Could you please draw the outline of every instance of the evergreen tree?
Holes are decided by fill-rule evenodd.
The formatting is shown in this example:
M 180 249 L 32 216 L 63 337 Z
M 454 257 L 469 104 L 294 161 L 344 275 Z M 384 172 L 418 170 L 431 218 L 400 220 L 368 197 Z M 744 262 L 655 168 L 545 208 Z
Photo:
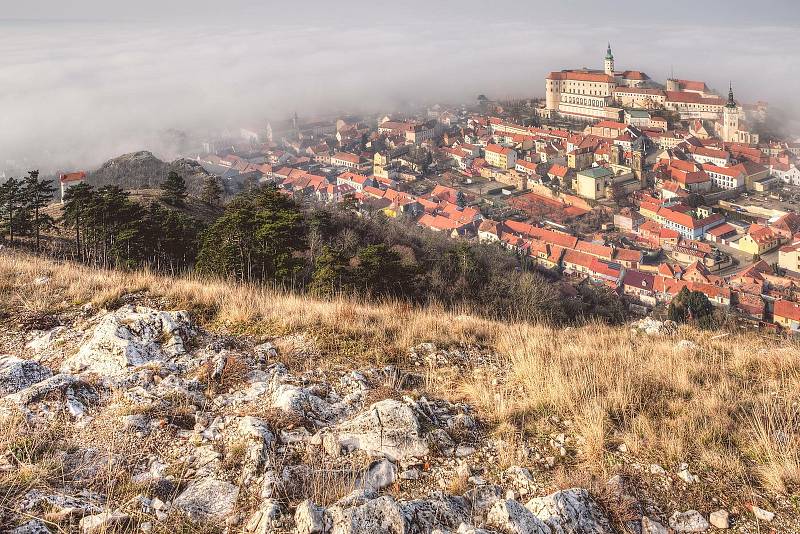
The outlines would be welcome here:
M 23 200 L 23 182 L 17 179 L 12 177 L 0 186 L 0 215 L 2 218 L 2 227 L 4 232 L 8 232 L 10 242 L 14 243 L 14 237 L 20 233 L 22 224 L 21 220 L 24 203 Z
M 672 300 L 668 308 L 668 318 L 678 323 L 696 322 L 701 328 L 709 328 L 713 326 L 713 306 L 707 296 L 700 291 L 690 291 L 685 285 L 676 296 Z
M 32 217 L 32 226 L 36 241 L 36 251 L 40 252 L 40 236 L 43 231 L 49 231 L 55 229 L 55 220 L 49 215 L 42 212 L 42 209 L 50 203 L 56 190 L 52 180 L 39 181 L 39 170 L 29 172 L 29 177 L 25 180 L 23 194 L 26 206 Z
M 90 208 L 94 200 L 95 192 L 90 184 L 80 183 L 67 189 L 63 197 L 63 201 L 62 224 L 67 228 L 73 228 L 75 232 L 75 236 L 76 256 L 81 260 L 85 260 L 85 253 L 82 243 L 82 228 L 85 223 L 85 211 Z
M 216 177 L 211 176 L 205 179 L 201 193 L 201 200 L 207 204 L 214 206 L 218 206 L 223 190 Z
M 302 214 L 295 203 L 272 187 L 264 187 L 238 197 L 226 207 L 225 213 L 204 233 L 198 257 L 198 269 L 202 272 L 235 277 L 241 280 L 286 282 L 290 280 L 301 264 L 295 253 L 304 247 L 305 230 Z
M 467 200 L 465 194 L 460 189 L 457 193 L 456 198 L 456 203 L 461 209 L 465 208 L 467 204 Z
M 346 287 L 349 283 L 348 263 L 345 257 L 339 252 L 326 245 L 314 261 L 314 271 L 309 286 L 309 290 L 315 295 L 328 297 L 332 296 Z
M 162 198 L 166 203 L 175 206 L 183 206 L 186 198 L 187 198 L 187 192 L 184 178 L 174 171 L 170 171 L 166 180 L 166 181 L 161 184 Z

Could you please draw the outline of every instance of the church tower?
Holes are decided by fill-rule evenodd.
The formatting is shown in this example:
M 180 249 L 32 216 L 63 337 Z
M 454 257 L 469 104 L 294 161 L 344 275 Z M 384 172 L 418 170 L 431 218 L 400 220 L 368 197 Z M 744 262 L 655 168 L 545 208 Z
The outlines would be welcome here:
M 604 62 L 604 73 L 610 76 L 614 76 L 614 59 L 611 48 L 610 43 L 608 43 L 607 52 Z
M 739 112 L 738 107 L 734 99 L 732 84 L 729 87 L 728 101 L 723 109 L 723 127 L 722 132 L 723 141 L 728 142 L 735 142 L 738 136 L 739 124 Z

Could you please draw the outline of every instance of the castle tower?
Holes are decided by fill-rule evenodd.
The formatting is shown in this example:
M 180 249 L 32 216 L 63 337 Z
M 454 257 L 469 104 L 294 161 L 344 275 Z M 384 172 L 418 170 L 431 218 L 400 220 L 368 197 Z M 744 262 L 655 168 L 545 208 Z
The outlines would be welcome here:
M 605 57 L 604 64 L 604 70 L 606 74 L 610 76 L 614 76 L 614 59 L 611 48 L 610 43 L 608 43 L 607 53 Z
M 739 113 L 738 106 L 734 99 L 732 84 L 729 87 L 728 101 L 723 109 L 723 126 L 722 133 L 723 141 L 728 142 L 732 142 L 736 141 L 737 135 L 739 128 Z
M 667 79 L 666 84 L 666 90 L 669 91 L 676 92 L 680 91 L 680 85 L 677 79 L 671 77 L 671 78 Z

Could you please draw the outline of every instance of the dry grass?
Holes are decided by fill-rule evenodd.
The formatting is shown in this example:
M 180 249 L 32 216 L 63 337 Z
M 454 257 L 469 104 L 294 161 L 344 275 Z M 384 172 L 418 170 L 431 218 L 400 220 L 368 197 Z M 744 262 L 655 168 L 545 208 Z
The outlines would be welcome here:
M 707 469 L 721 472 L 721 476 L 784 494 L 800 489 L 800 347 L 794 342 L 744 332 L 716 339 L 708 333 L 685 329 L 673 337 L 650 337 L 632 334 L 626 329 L 592 324 L 567 330 L 521 323 L 500 323 L 430 307 L 416 309 L 398 303 L 366 304 L 343 298 L 327 301 L 259 287 L 192 278 L 167 278 L 144 272 L 127 273 L 102 271 L 6 253 L 0 259 L 0 302 L 7 296 L 24 294 L 26 300 L 17 304 L 40 313 L 51 304 L 56 313 L 64 308 L 58 303 L 107 305 L 121 300 L 127 292 L 139 292 L 174 308 L 190 309 L 207 329 L 248 335 L 261 339 L 300 333 L 312 336 L 320 356 L 298 361 L 294 365 L 340 368 L 391 363 L 403 368 L 408 348 L 429 340 L 439 346 L 479 345 L 494 353 L 500 374 L 459 374 L 431 394 L 459 397 L 475 405 L 481 418 L 500 433 L 522 441 L 542 430 L 531 423 L 551 414 L 571 421 L 579 442 L 577 460 L 593 473 L 608 474 L 610 450 L 623 441 L 634 456 L 672 468 L 687 460 L 695 472 Z M 679 351 L 675 345 L 680 338 L 695 341 L 697 348 Z M 49 283 L 36 286 L 34 279 L 49 275 Z M 428 387 L 441 386 L 436 380 L 425 378 Z

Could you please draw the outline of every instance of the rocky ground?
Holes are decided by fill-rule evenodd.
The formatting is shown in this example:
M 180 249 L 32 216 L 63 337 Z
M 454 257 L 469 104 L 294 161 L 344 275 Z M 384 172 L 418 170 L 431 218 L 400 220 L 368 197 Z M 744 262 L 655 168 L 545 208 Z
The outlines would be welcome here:
M 568 460 L 583 446 L 570 421 L 549 416 L 547 425 L 557 431 L 522 441 L 488 432 L 471 406 L 435 395 L 435 386 L 459 374 L 494 373 L 501 381 L 504 370 L 477 347 L 442 350 L 429 343 L 409 348 L 410 369 L 388 367 L 343 369 L 341 365 L 293 365 L 318 358 L 313 339 L 297 334 L 266 340 L 208 332 L 198 326 L 188 312 L 160 310 L 157 302 L 137 302 L 108 311 L 85 306 L 40 330 L 5 328 L 0 345 L 0 407 L 2 411 L 0 521 L 4 532 L 175 532 L 422 533 L 426 532 L 572 534 L 698 532 L 731 529 L 741 532 L 797 532 L 794 517 L 757 507 L 728 507 L 720 496 L 708 496 L 704 513 L 689 508 L 683 496 L 704 484 L 689 464 L 670 466 L 642 463 L 629 456 L 624 443 L 610 453 L 616 462 L 606 481 L 575 473 Z M 640 327 L 653 334 L 671 327 L 648 320 Z

